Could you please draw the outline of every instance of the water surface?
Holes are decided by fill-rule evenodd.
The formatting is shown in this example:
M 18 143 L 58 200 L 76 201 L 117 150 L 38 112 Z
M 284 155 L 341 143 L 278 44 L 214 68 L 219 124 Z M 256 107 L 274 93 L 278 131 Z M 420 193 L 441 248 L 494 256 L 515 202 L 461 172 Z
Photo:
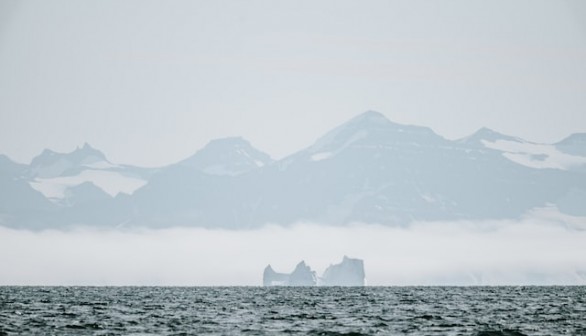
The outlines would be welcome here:
M 32 334 L 45 335 L 182 335 L 208 334 L 229 335 L 241 334 L 256 335 L 293 334 L 328 335 L 473 335 L 477 336 L 500 335 L 586 335 L 586 287 L 426 287 L 296 288 L 228 287 L 0 287 L 0 335 Z

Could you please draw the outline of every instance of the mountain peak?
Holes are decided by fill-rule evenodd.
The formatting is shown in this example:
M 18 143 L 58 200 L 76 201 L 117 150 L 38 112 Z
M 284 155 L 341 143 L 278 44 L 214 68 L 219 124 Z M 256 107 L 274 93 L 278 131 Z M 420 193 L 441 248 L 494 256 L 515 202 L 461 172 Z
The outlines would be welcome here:
M 80 148 L 85 151 L 92 150 L 96 150 L 95 148 L 91 146 L 88 142 L 84 142 L 83 146 Z M 78 148 L 79 150 L 79 147 Z
M 78 147 L 74 150 L 68 153 L 59 153 L 46 148 L 37 156 L 32 160 L 30 165 L 32 176 L 37 177 L 54 177 L 59 176 L 65 172 L 74 168 L 94 164 L 100 162 L 108 162 L 104 154 L 98 150 L 85 143 L 82 148 Z
M 522 139 L 510 136 L 496 131 L 486 127 L 482 127 L 471 135 L 464 138 L 459 141 L 462 142 L 472 144 L 481 144 L 481 141 L 485 141 L 494 142 L 500 140 L 505 140 L 521 142 L 523 141 Z
M 369 110 L 353 118 L 327 133 L 316 141 L 308 150 L 312 153 L 316 153 L 325 152 L 335 154 L 347 148 L 357 146 L 378 146 L 403 145 L 411 143 L 427 144 L 444 141 L 444 139 L 436 134 L 430 129 L 426 127 L 399 124 L 391 121 L 382 114 L 375 111 Z
M 237 146 L 242 147 L 252 147 L 252 146 L 249 141 L 240 136 L 235 136 L 233 137 L 226 137 L 222 138 L 214 139 L 208 142 L 205 147 L 233 147 Z
M 575 133 L 562 140 L 555 144 L 558 149 L 565 153 L 573 155 L 586 156 L 586 133 Z
M 83 154 L 87 156 L 89 155 L 93 155 L 105 160 L 105 156 L 103 153 L 86 142 L 85 142 L 81 148 L 78 146 L 73 152 L 69 153 L 70 155 L 75 154 Z
M 352 118 L 339 127 L 351 127 L 368 129 L 383 128 L 388 130 L 391 129 L 399 129 L 405 127 L 409 127 L 408 125 L 404 125 L 394 122 L 389 119 L 383 114 L 379 112 L 371 110 L 369 110 Z
M 565 145 L 582 144 L 586 144 L 586 133 L 574 133 L 555 144 L 558 145 Z
M 56 152 L 50 149 L 45 149 L 37 156 L 33 160 L 33 164 L 36 160 L 36 162 L 42 161 L 46 159 L 53 160 L 49 158 L 57 157 L 58 158 L 67 158 L 76 161 L 82 160 L 89 156 L 93 156 L 102 160 L 106 160 L 105 156 L 100 150 L 96 149 L 90 145 L 86 142 L 82 147 L 77 146 L 73 151 L 66 153 L 62 153 Z
M 504 134 L 496 131 L 487 127 L 481 127 L 481 128 L 477 130 L 474 134 L 485 138 L 503 138 L 508 136 Z
M 58 154 L 58 153 L 50 149 L 46 148 L 36 157 L 45 156 L 52 156 Z
M 389 119 L 386 116 L 379 112 L 371 110 L 368 110 L 351 119 L 348 123 L 365 122 L 373 123 L 386 124 L 391 123 Z
M 251 145 L 250 142 L 241 137 L 227 137 L 210 141 L 206 146 L 190 157 L 178 163 L 181 165 L 195 168 L 205 173 L 213 175 L 229 175 L 234 176 L 263 166 L 272 162 L 270 156 L 258 150 Z

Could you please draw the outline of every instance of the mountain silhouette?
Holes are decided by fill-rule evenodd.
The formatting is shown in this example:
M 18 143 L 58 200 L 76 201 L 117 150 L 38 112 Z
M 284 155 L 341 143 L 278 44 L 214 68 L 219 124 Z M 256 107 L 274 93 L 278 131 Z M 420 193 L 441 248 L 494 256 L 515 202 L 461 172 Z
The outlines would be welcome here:
M 45 150 L 28 165 L 17 164 L 0 155 L 0 179 L 5 187 L 0 189 L 2 225 L 23 228 L 71 227 L 78 224 L 105 227 L 141 226 L 146 227 L 194 226 L 215 228 L 248 229 L 271 223 L 283 225 L 307 221 L 330 225 L 345 225 L 353 222 L 403 226 L 420 221 L 516 219 L 537 208 L 556 206 L 562 213 L 586 217 L 586 170 L 585 135 L 575 134 L 555 144 L 538 144 L 484 128 L 461 140 L 447 140 L 426 127 L 394 123 L 378 112 L 368 111 L 357 116 L 327 133 L 310 146 L 276 162 L 241 137 L 213 140 L 192 156 L 172 165 L 155 169 L 118 165 L 110 162 L 103 153 L 87 145 L 65 154 Z

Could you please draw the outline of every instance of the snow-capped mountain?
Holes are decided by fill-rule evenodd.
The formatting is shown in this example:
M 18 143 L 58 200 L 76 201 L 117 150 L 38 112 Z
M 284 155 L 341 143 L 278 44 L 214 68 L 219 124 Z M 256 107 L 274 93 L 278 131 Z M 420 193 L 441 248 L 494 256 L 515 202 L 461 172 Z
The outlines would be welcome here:
M 131 194 L 137 189 L 145 185 L 154 170 L 111 163 L 102 152 L 92 147 L 87 143 L 69 153 L 58 153 L 47 149 L 32 160 L 30 165 L 22 171 L 22 178 L 28 181 L 29 185 L 55 204 L 71 205 L 80 201 L 75 199 L 80 195 L 81 190 L 92 190 L 94 197 L 114 197 L 121 193 Z
M 523 142 L 523 140 L 519 138 L 511 136 L 506 135 L 485 127 L 481 128 L 471 135 L 456 141 L 468 146 L 485 147 L 486 142 L 492 143 L 498 141 L 502 141 Z
M 266 154 L 254 148 L 247 140 L 240 138 L 227 138 L 212 141 L 188 159 L 161 169 L 152 177 L 147 185 L 136 192 L 127 202 L 133 209 L 135 215 L 128 220 L 134 223 L 150 223 L 155 226 L 182 225 L 196 221 L 200 222 L 202 226 L 213 227 L 219 226 L 236 228 L 251 225 L 249 212 L 254 205 L 250 203 L 265 183 L 262 172 L 274 164 L 271 158 Z
M 510 136 L 499 133 L 486 128 L 482 128 L 471 136 L 459 141 L 465 144 L 493 149 L 501 152 L 504 157 L 514 162 L 531 168 L 540 169 L 582 170 L 586 170 L 586 135 L 582 134 L 575 134 L 556 144 L 543 144 L 527 141 L 520 138 Z
M 311 146 L 288 159 L 284 160 L 285 165 L 292 160 L 296 160 L 305 155 L 305 159 L 312 161 L 319 161 L 332 158 L 345 151 L 372 151 L 374 150 L 382 152 L 390 148 L 403 148 L 411 146 L 415 144 L 419 146 L 439 146 L 444 145 L 447 141 L 428 128 L 424 127 L 397 124 L 390 121 L 380 113 L 373 111 L 367 111 L 329 132 L 318 140 Z
M 85 143 L 83 147 L 79 147 L 70 153 L 59 153 L 46 149 L 39 155 L 32 160 L 29 169 L 29 176 L 33 178 L 51 178 L 63 176 L 69 176 L 76 175 L 85 168 L 110 168 L 114 166 L 108 161 L 103 153 L 93 148 L 89 144 Z
M 71 153 L 61 154 L 46 151 L 26 167 L 0 162 L 3 181 L 13 181 L 28 190 L 22 197 L 42 196 L 30 187 L 43 193 L 56 209 L 32 202 L 26 216 L 6 205 L 1 211 L 4 225 L 28 227 L 47 227 L 53 225 L 140 226 L 165 227 L 177 225 L 234 228 L 249 228 L 269 223 L 282 224 L 309 221 L 332 225 L 340 225 L 355 222 L 405 226 L 414 221 L 517 218 L 537 208 L 555 207 L 565 214 L 586 217 L 586 172 L 583 168 L 586 158 L 581 152 L 584 136 L 579 134 L 552 145 L 534 143 L 484 128 L 466 138 L 453 141 L 444 138 L 425 127 L 393 123 L 380 113 L 368 111 L 331 130 L 311 146 L 276 162 L 241 138 L 227 138 L 212 141 L 192 156 L 180 162 L 154 171 L 112 164 L 98 151 L 87 145 Z M 15 180 L 3 171 L 23 171 L 19 181 Z M 3 189 L 1 197 L 9 197 Z

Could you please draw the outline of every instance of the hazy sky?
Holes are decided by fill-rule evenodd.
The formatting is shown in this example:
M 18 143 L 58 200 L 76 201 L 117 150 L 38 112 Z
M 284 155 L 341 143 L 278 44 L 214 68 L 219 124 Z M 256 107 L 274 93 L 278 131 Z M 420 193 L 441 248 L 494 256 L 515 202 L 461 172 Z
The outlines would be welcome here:
M 25 163 L 45 147 L 67 152 L 86 141 L 107 153 L 111 161 L 153 166 L 171 163 L 192 154 L 212 138 L 241 135 L 277 159 L 309 144 L 325 132 L 364 110 L 375 109 L 396 122 L 425 125 L 448 138 L 463 137 L 483 126 L 538 142 L 554 142 L 574 132 L 586 132 L 586 1 L 508 1 L 299 1 L 166 1 L 0 0 L 0 152 Z

